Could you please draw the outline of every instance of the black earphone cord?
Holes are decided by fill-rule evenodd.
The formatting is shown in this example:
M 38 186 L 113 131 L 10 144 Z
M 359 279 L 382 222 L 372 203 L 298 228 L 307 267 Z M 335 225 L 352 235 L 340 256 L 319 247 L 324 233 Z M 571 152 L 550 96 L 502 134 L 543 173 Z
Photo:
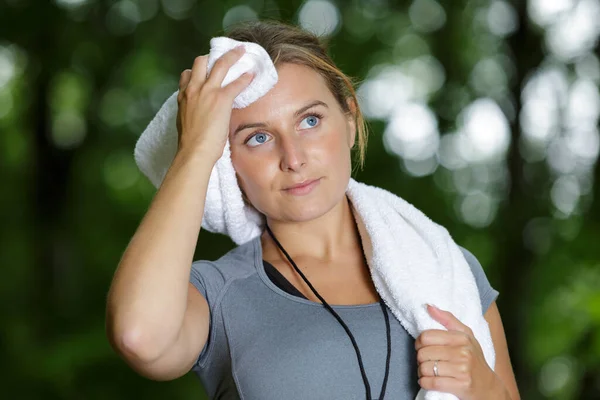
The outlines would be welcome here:
M 339 316 L 324 299 L 320 295 L 307 279 L 277 239 L 267 224 L 266 229 L 277 245 L 289 261 L 315 294 L 321 301 L 326 309 L 335 317 L 342 326 L 350 338 L 357 355 L 360 368 L 366 391 L 366 396 L 367 400 L 372 400 L 370 386 L 364 367 L 359 349 L 353 335 L 347 326 Z M 379 400 L 383 400 L 384 398 L 386 388 L 388 379 L 391 354 L 391 338 L 389 318 L 384 301 L 380 298 L 379 302 L 385 318 L 387 338 L 387 346 L 386 369 Z M 365 265 L 367 262 L 363 252 L 363 257 L 365 260 Z M 362 247 L 362 240 L 361 242 L 361 249 Z

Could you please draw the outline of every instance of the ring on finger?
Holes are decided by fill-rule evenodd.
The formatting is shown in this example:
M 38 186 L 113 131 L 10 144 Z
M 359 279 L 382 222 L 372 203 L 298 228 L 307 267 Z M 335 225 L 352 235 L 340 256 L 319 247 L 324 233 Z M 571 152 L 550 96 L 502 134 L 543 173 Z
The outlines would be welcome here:
M 440 376 L 439 375 L 438 365 L 437 365 L 439 360 L 435 360 L 433 367 L 434 376 L 436 377 Z

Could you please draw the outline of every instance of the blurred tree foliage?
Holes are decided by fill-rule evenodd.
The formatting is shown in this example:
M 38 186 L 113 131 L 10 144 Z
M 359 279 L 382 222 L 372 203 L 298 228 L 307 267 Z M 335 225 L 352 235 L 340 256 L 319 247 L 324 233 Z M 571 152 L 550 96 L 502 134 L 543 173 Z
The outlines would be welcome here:
M 364 81 L 364 95 L 371 131 L 366 167 L 356 174 L 357 179 L 395 191 L 448 229 L 456 240 L 479 257 L 493 286 L 501 293 L 498 300 L 521 393 L 524 399 L 600 399 L 600 196 L 598 152 L 598 33 L 598 1 L 543 2 L 466 0 L 439 3 L 434 0 L 275 1 L 143 0 L 2 0 L 0 4 L 0 168 L 5 179 L 1 193 L 0 259 L 7 273 L 0 286 L 3 295 L 0 355 L 4 393 L 23 399 L 199 398 L 202 388 L 193 374 L 172 382 L 153 382 L 137 376 L 111 351 L 104 334 L 105 296 L 117 263 L 153 196 L 154 188 L 137 170 L 132 153 L 135 141 L 167 96 L 176 89 L 180 71 L 190 67 L 195 56 L 208 53 L 208 40 L 223 33 L 224 26 L 248 18 L 273 18 L 291 22 L 330 21 L 331 55 L 345 72 Z M 408 106 L 428 117 L 407 131 L 403 117 L 395 131 L 393 114 L 379 115 L 382 106 L 367 84 L 377 81 L 381 65 L 402 67 L 398 82 L 411 78 L 412 96 L 401 90 L 383 96 L 384 105 Z M 469 157 L 453 167 L 441 150 L 453 132 L 467 132 L 475 144 L 502 137 L 504 123 L 506 147 L 483 161 Z M 409 155 L 411 132 L 422 132 L 427 118 L 434 123 L 427 134 L 434 138 L 435 158 Z M 228 238 L 203 232 L 196 258 L 215 259 L 233 246 Z M 525 133 L 538 132 L 552 120 L 553 139 L 529 148 Z M 469 119 L 489 124 L 472 136 Z M 584 30 L 579 36 L 569 36 L 562 23 Z M 475 191 L 471 185 L 478 179 L 488 185 Z M 500 170 L 500 179 L 487 179 Z M 574 149 L 567 158 L 563 149 Z

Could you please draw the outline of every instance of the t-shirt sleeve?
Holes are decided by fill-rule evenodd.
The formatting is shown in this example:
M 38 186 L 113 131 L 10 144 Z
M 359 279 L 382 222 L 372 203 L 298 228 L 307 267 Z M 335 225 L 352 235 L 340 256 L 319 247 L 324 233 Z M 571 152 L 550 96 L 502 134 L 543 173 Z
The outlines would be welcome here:
M 477 287 L 478 287 L 483 314 L 485 314 L 491 303 L 497 299 L 499 292 L 493 288 L 489 282 L 481 264 L 473 254 L 461 246 L 460 248 L 474 276 Z
M 215 342 L 215 324 L 217 320 L 215 316 L 220 299 L 220 295 L 225 284 L 225 280 L 221 272 L 212 262 L 201 260 L 192 263 L 190 277 L 190 281 L 205 298 L 209 306 L 210 313 L 208 338 L 196 361 L 195 365 L 202 367 L 206 365 Z

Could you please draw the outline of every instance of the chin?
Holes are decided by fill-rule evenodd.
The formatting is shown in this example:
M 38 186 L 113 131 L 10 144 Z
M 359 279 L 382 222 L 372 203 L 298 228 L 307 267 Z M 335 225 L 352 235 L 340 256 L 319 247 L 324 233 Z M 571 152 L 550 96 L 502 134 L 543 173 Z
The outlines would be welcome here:
M 326 202 L 324 198 L 320 199 L 313 199 L 313 201 L 308 200 L 304 202 L 300 202 L 296 204 L 289 204 L 280 209 L 282 217 L 285 219 L 297 222 L 307 222 L 318 218 L 326 214 L 334 208 L 340 200 L 328 198 Z
M 292 200 L 286 197 L 282 198 L 259 211 L 264 214 L 283 221 L 306 222 L 316 219 L 328 213 L 345 198 L 345 189 L 347 185 L 340 189 L 339 193 L 334 193 L 330 190 L 326 190 L 314 196 L 309 195 L 305 197 Z
M 296 222 L 305 222 L 313 220 L 318 218 L 327 213 L 328 209 L 316 208 L 310 207 L 312 208 L 306 208 L 302 210 L 295 210 L 286 215 L 288 219 L 292 220 Z

